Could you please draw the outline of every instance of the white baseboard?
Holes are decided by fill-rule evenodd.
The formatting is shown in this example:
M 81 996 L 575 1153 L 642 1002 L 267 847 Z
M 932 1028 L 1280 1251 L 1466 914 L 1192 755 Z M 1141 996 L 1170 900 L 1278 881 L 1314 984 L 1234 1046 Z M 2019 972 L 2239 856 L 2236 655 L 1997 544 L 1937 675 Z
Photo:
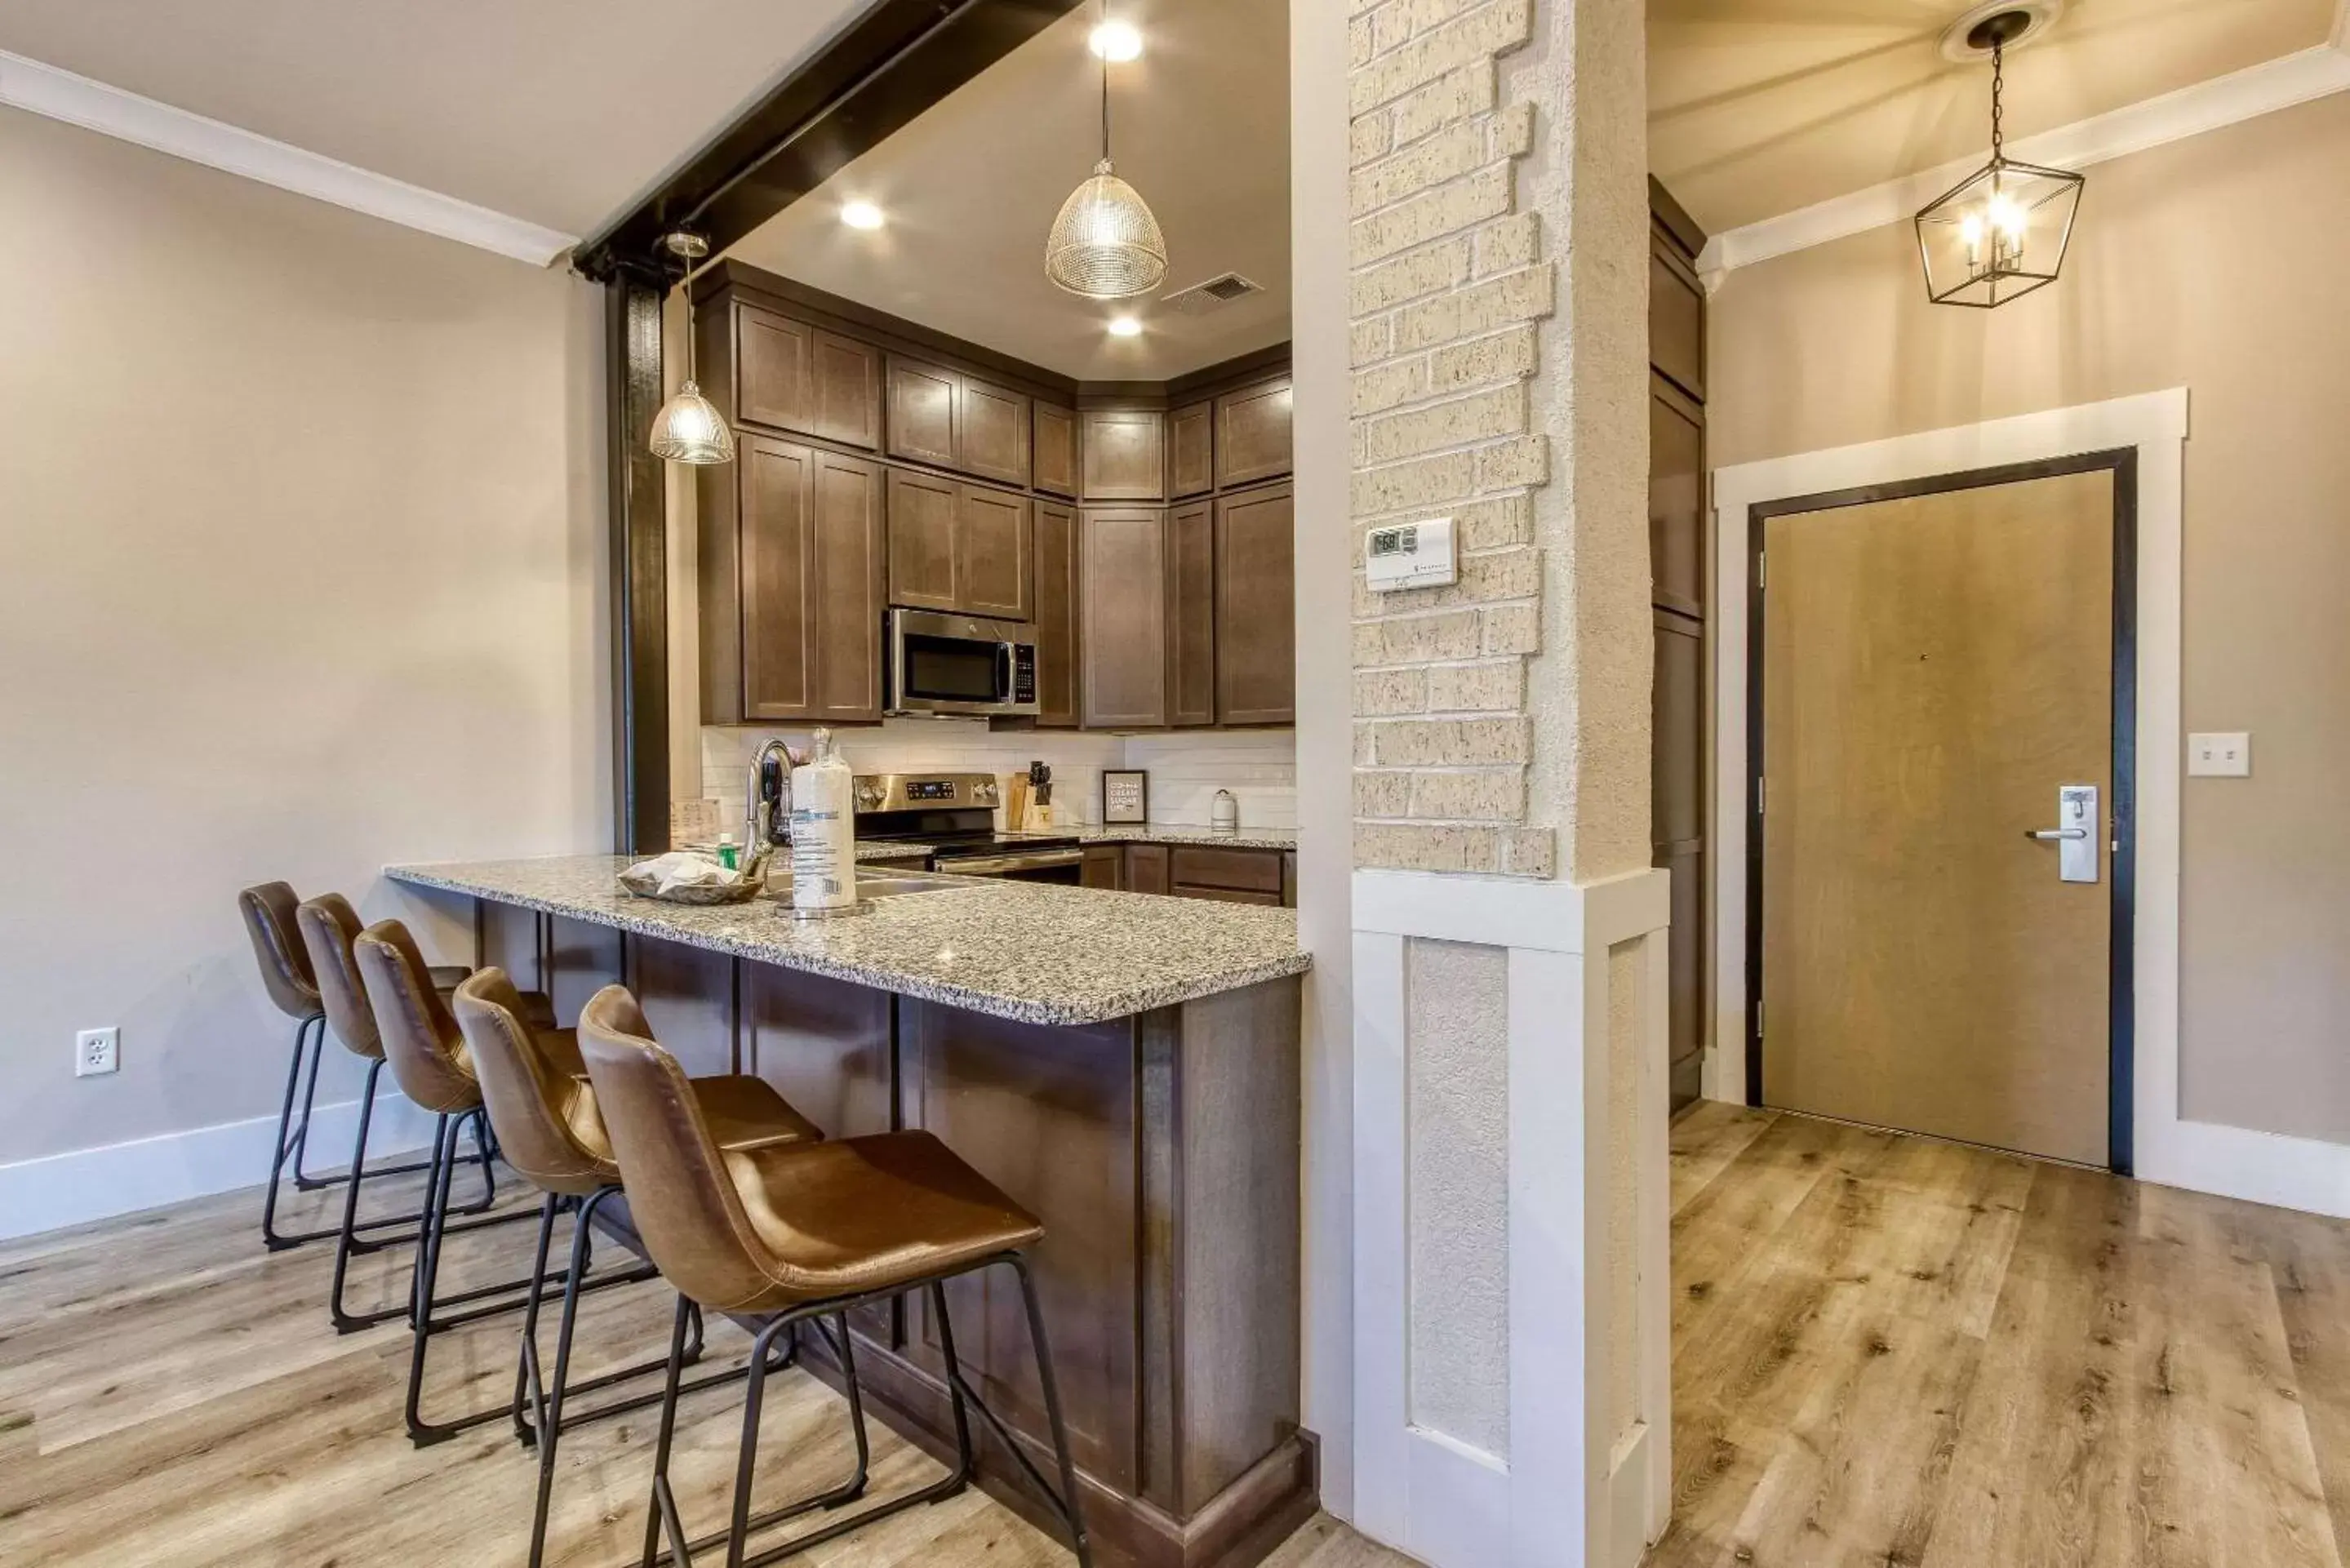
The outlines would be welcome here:
M 2134 1155 L 2139 1179 L 2210 1194 L 2341 1219 L 2350 1218 L 2350 1146 L 2182 1118 L 2167 1127 L 2140 1133 Z
M 0 1165 L 0 1240 L 12 1239 L 262 1184 L 267 1178 L 278 1118 L 274 1115 Z M 430 1140 L 433 1119 L 394 1091 L 379 1096 L 369 1127 L 370 1157 L 421 1148 Z M 314 1107 L 306 1161 L 313 1169 L 336 1169 L 345 1164 L 356 1132 L 359 1100 Z

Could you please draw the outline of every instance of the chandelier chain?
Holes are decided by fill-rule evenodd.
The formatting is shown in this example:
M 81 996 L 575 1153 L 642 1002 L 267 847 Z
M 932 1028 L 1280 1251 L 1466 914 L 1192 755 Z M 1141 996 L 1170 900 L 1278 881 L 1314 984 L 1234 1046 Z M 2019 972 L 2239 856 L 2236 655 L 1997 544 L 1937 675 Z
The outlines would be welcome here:
M 1993 75 L 1991 113 L 1992 159 L 1995 163 L 2002 161 L 2003 99 L 2003 43 L 1995 42 L 1993 47 Z

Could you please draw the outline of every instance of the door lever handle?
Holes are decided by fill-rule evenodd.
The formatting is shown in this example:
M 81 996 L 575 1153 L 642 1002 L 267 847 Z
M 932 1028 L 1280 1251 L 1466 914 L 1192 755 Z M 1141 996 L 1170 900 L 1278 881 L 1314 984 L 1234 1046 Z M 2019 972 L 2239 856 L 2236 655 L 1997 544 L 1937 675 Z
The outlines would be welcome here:
M 2090 836 L 2085 828 L 2061 828 L 2046 830 L 2025 830 L 2025 837 L 2041 841 L 2074 841 L 2085 839 Z

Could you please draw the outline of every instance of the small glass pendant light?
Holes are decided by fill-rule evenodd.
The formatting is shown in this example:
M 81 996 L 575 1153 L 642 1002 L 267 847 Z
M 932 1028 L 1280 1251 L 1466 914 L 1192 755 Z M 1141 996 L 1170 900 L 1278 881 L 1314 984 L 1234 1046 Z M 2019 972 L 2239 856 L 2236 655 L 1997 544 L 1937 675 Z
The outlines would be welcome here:
M 1935 303 L 1990 309 L 2057 280 L 2085 181 L 2079 173 L 2011 161 L 2004 155 L 2002 131 L 2003 51 L 2037 20 L 2030 10 L 1998 11 L 1975 23 L 1964 36 L 1971 49 L 1990 52 L 1993 63 L 1991 162 L 1916 214 L 1915 224 L 1930 301 Z
M 1149 293 L 1163 281 L 1167 268 L 1166 244 L 1158 223 L 1139 193 L 1116 174 L 1109 150 L 1108 54 L 1102 56 L 1102 155 L 1093 172 L 1064 202 L 1048 235 L 1045 267 L 1052 282 L 1064 290 L 1093 299 L 1119 299 Z
M 687 375 L 677 392 L 665 402 L 653 422 L 649 446 L 655 455 L 671 462 L 698 465 L 716 465 L 734 461 L 735 450 L 730 428 L 714 406 L 700 393 L 695 379 L 693 311 L 690 287 L 695 272 L 692 263 L 709 254 L 709 243 L 703 236 L 680 230 L 663 236 L 666 248 L 685 261 L 688 268 L 680 286 L 687 288 Z

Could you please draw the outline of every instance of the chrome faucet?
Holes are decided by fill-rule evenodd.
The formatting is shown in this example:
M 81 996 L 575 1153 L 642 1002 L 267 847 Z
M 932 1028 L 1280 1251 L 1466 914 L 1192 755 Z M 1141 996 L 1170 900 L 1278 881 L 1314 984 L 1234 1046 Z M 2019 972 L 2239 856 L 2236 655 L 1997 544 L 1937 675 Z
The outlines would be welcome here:
M 746 786 L 745 857 L 751 855 L 758 845 L 784 842 L 788 831 L 783 826 L 788 819 L 790 805 L 790 770 L 801 759 L 782 738 L 770 738 L 762 744 L 750 764 Z

